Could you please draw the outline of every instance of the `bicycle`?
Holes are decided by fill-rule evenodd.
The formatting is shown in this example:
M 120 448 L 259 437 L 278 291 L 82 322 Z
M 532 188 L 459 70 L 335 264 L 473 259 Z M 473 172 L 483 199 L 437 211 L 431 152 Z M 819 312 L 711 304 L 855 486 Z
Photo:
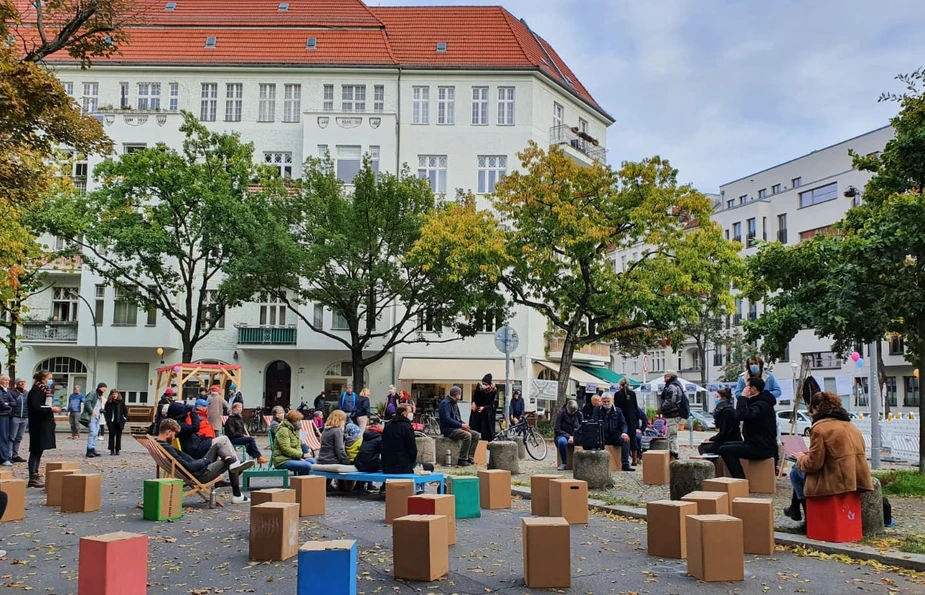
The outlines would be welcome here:
M 496 434 L 493 441 L 497 441 L 501 440 L 510 441 L 519 436 L 523 436 L 525 449 L 528 455 L 535 460 L 541 461 L 546 458 L 548 446 L 545 439 L 538 431 L 535 426 L 528 425 L 525 417 L 518 422 Z
M 245 426 L 249 435 L 255 435 L 265 433 L 267 432 L 268 428 L 263 417 L 263 408 L 254 408 L 249 411 L 249 415 L 245 422 Z
M 435 436 L 440 435 L 439 421 L 436 415 L 432 413 L 422 413 L 420 416 L 420 422 L 423 426 L 423 430 L 426 435 L 431 435 Z

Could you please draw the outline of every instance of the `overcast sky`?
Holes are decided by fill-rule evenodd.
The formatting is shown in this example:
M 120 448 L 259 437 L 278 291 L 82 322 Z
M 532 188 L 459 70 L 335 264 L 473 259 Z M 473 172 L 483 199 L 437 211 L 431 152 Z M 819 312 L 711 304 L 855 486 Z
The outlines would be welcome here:
M 667 157 L 680 172 L 680 178 L 705 192 L 718 192 L 719 185 L 884 125 L 896 111 L 895 103 L 877 103 L 881 91 L 901 91 L 893 76 L 925 65 L 925 0 L 458 0 L 366 0 L 368 5 L 501 4 L 551 43 L 598 101 L 616 120 L 606 139 L 611 165 L 655 154 Z

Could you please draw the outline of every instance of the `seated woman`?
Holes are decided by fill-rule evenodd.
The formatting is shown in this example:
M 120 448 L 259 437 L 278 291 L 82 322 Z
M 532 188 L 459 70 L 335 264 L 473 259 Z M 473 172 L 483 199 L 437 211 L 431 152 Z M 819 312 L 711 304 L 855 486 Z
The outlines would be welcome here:
M 727 388 L 721 388 L 716 392 L 717 397 L 713 414 L 717 433 L 698 446 L 699 454 L 719 454 L 719 449 L 724 443 L 742 441 L 739 422 L 737 418 L 731 390 Z
M 300 431 L 303 415 L 296 410 L 290 410 L 285 416 L 284 420 L 279 425 L 276 431 L 272 455 L 273 467 L 293 471 L 295 475 L 308 475 L 315 461 L 310 454 L 304 449 L 300 439 Z
M 857 491 L 872 491 L 873 487 L 863 436 L 852 423 L 838 396 L 828 392 L 816 392 L 808 403 L 808 411 L 813 420 L 810 435 L 810 445 L 808 453 L 798 454 L 790 475 L 793 491 L 791 506 L 784 510 L 785 514 L 795 521 L 801 520 L 800 507 L 805 514 L 805 498 L 826 496 Z
M 345 450 L 352 464 L 355 460 L 357 455 L 362 445 L 363 438 L 358 425 L 350 423 L 346 425 L 344 433 L 345 446 Z
M 351 461 L 346 452 L 345 445 L 345 435 L 346 415 L 342 410 L 338 409 L 331 412 L 326 423 L 320 442 L 320 450 L 317 459 L 317 464 L 333 464 L 350 465 Z

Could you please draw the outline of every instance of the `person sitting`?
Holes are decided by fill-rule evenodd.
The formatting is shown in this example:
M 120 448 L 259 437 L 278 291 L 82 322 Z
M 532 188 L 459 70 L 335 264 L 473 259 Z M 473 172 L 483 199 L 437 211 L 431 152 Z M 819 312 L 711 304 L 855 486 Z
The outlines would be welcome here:
M 384 430 L 380 424 L 373 422 L 363 435 L 362 444 L 354 460 L 354 465 L 358 471 L 365 472 L 377 472 L 381 470 L 381 464 L 380 460 L 383 435 Z
M 740 459 L 753 460 L 774 459 L 777 452 L 777 427 L 775 410 L 776 398 L 765 389 L 765 382 L 758 376 L 748 378 L 746 387 L 736 406 L 736 417 L 738 422 L 743 422 L 743 432 L 744 442 L 731 442 L 723 444 L 718 450 L 732 478 L 746 479 Z
M 410 474 L 414 472 L 417 456 L 417 449 L 414 432 L 411 425 L 413 414 L 410 407 L 406 404 L 399 404 L 396 410 L 396 414 L 383 430 L 381 449 L 381 465 L 383 473 L 392 474 Z
M 248 434 L 242 415 L 243 407 L 241 403 L 236 402 L 232 408 L 231 414 L 227 419 L 224 425 L 224 432 L 234 446 L 244 446 L 248 456 L 256 460 L 259 465 L 267 465 L 268 459 L 262 456 L 256 443 L 256 439 Z
M 723 444 L 742 441 L 739 423 L 732 398 L 732 391 L 725 387 L 718 390 L 713 415 L 717 433 L 699 445 L 697 450 L 701 454 L 719 454 L 719 449 Z
M 576 400 L 570 399 L 561 410 L 556 420 L 554 427 L 554 432 L 555 442 L 559 452 L 560 460 L 560 464 L 557 470 L 561 471 L 566 470 L 568 457 L 568 449 L 575 444 L 575 440 L 578 435 L 583 418 Z
M 285 416 L 283 422 L 279 424 L 275 436 L 272 457 L 273 467 L 291 471 L 296 475 L 308 475 L 315 461 L 306 446 L 301 443 L 300 436 L 301 422 L 303 418 L 301 413 L 296 410 L 290 410 Z
M 858 491 L 870 491 L 874 489 L 862 434 L 852 423 L 838 396 L 832 393 L 820 391 L 814 394 L 808 405 L 808 410 L 813 422 L 810 432 L 810 444 L 808 452 L 797 454 L 790 476 L 793 492 L 791 506 L 783 511 L 794 521 L 801 521 L 800 507 L 805 512 L 806 497 L 820 497 Z
M 323 414 L 320 410 L 316 410 L 313 414 L 312 420 L 315 427 L 318 431 L 319 435 L 323 431 L 324 425 L 324 421 Z
M 637 451 L 639 454 L 639 459 L 641 462 L 642 446 L 642 437 L 645 433 L 648 427 L 649 423 L 648 417 L 646 412 L 640 405 L 637 409 L 637 426 L 635 432 L 635 438 Z
M 159 431 L 160 423 L 166 416 L 169 405 L 175 401 L 175 394 L 172 388 L 168 387 L 160 397 L 156 407 L 154 425 L 152 432 L 150 433 L 155 434 Z
M 201 399 L 197 399 L 194 408 L 195 412 L 199 419 L 199 424 L 197 433 L 204 438 L 213 439 L 217 436 L 213 426 L 208 419 L 208 402 Z
M 581 413 L 584 420 L 588 420 L 592 419 L 596 409 L 600 407 L 602 399 L 600 395 L 594 393 L 586 402 L 582 409 Z
M 474 464 L 474 457 L 481 437 L 480 433 L 471 429 L 469 425 L 462 422 L 458 406 L 458 401 L 462 392 L 461 388 L 454 385 L 439 406 L 439 425 L 442 436 L 460 442 L 460 447 L 457 466 L 470 466 Z
M 168 418 L 161 421 L 158 432 L 155 439 L 164 449 L 173 458 L 201 483 L 208 483 L 227 471 L 229 476 L 229 482 L 233 492 L 232 502 L 236 504 L 245 503 L 250 501 L 248 497 L 242 494 L 239 483 L 239 474 L 254 465 L 254 461 L 239 462 L 234 455 L 233 450 L 229 451 L 225 446 L 211 450 L 206 457 L 195 458 L 183 451 L 176 450 L 173 445 L 174 441 L 181 432 L 181 428 L 176 420 Z
M 601 424 L 605 445 L 619 447 L 621 452 L 622 471 L 634 471 L 630 464 L 630 438 L 628 432 L 628 427 L 622 411 L 614 405 L 613 395 L 608 392 L 601 396 L 601 405 L 594 413 L 593 420 Z
M 525 402 L 519 390 L 515 390 L 512 395 L 510 406 L 510 411 L 509 413 L 512 425 L 517 423 L 524 417 L 525 409 Z
M 283 407 L 279 406 L 274 406 L 271 411 L 272 418 L 270 423 L 269 430 L 270 434 L 275 438 L 276 433 L 280 425 L 285 418 L 285 411 Z
M 351 423 L 346 425 L 344 432 L 345 450 L 351 463 L 354 461 L 362 445 L 362 434 L 358 425 Z
M 344 428 L 346 424 L 347 415 L 342 409 L 338 409 L 331 412 L 326 423 L 325 429 L 321 436 L 320 445 L 320 449 L 317 459 L 317 464 L 334 464 L 349 465 L 351 461 L 345 450 Z
M 178 435 L 182 451 L 194 459 L 200 459 L 209 457 L 218 449 L 224 452 L 230 452 L 234 457 L 234 449 L 228 436 L 218 436 L 212 439 L 203 437 L 198 430 L 203 422 L 208 425 L 207 419 L 199 417 L 195 410 L 181 402 L 174 402 L 168 407 L 167 418 L 175 420 L 180 428 Z

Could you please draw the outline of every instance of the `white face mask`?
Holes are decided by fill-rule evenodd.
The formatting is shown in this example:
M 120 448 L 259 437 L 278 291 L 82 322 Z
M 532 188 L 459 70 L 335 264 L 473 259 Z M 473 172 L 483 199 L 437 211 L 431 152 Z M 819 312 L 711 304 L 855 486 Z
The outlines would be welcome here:
M 414 414 L 412 412 L 408 412 L 407 414 L 406 412 L 406 417 L 409 421 L 413 421 Z

